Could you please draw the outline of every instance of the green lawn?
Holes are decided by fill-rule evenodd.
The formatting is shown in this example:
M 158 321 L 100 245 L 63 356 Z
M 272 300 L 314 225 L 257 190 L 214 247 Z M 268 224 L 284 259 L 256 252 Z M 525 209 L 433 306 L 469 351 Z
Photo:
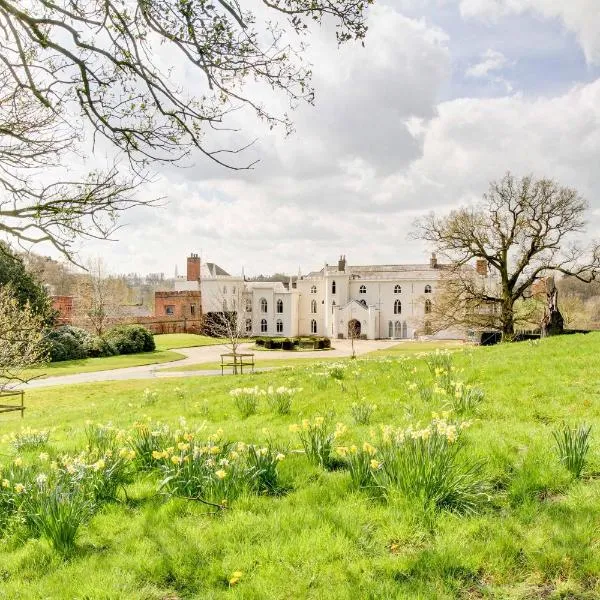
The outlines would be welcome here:
M 129 367 L 157 364 L 172 362 L 185 358 L 182 354 L 176 352 L 161 350 L 157 351 L 126 355 L 96 358 L 91 358 L 56 362 L 34 369 L 30 369 L 25 372 L 26 377 L 46 377 L 68 375 Z
M 136 470 L 124 493 L 119 491 L 115 501 L 99 503 L 91 519 L 80 528 L 74 553 L 65 559 L 43 537 L 37 538 L 17 513 L 5 531 L 0 550 L 0 598 L 255 599 L 313 598 L 318 599 L 521 599 L 554 598 L 593 599 L 600 597 L 600 389 L 596 375 L 600 369 L 600 333 L 452 352 L 452 371 L 439 370 L 437 384 L 422 358 L 395 353 L 345 362 L 347 368 L 321 363 L 253 375 L 101 383 L 27 392 L 25 421 L 12 413 L 0 416 L 0 437 L 26 426 L 51 431 L 48 445 L 22 454 L 25 464 L 56 477 L 38 455 L 42 449 L 63 465 L 63 453 L 76 454 L 86 446 L 86 421 L 109 423 L 126 430 L 118 444 L 136 439 L 146 430 L 134 421 L 149 423 L 155 434 L 146 439 L 162 439 L 157 420 L 179 431 L 166 458 L 156 458 L 150 471 Z M 427 507 L 418 498 L 384 478 L 382 426 L 425 428 L 433 411 L 440 413 L 456 400 L 454 394 L 442 393 L 443 381 L 460 381 L 481 387 L 486 393 L 481 405 L 454 419 L 473 421 L 451 449 L 458 449 L 459 472 L 485 488 L 471 515 L 447 510 L 466 497 L 458 480 L 452 492 Z M 225 452 L 225 440 L 269 446 L 286 456 L 278 465 L 279 495 L 246 492 L 227 501 L 225 509 L 159 493 L 160 467 L 175 472 L 171 456 L 188 456 L 188 430 L 203 462 L 213 448 Z M 386 487 L 356 488 L 342 457 L 327 469 L 310 462 L 292 425 L 332 412 L 331 430 L 339 421 L 349 427 L 332 444 L 339 447 L 378 448 L 367 471 Z M 565 422 L 571 425 L 586 422 L 592 425 L 591 448 L 582 478 L 574 480 L 555 454 L 552 431 Z M 261 396 L 257 413 L 243 419 L 229 391 L 236 386 L 286 386 L 304 388 L 292 400 L 291 414 L 278 415 Z M 231 453 L 228 461 L 210 465 L 211 503 L 222 505 L 240 457 Z M 356 402 L 376 405 L 370 425 L 355 425 L 351 406 Z M 4 468 L 0 477 L 8 477 L 16 452 L 5 438 L 0 445 Z M 0 497 L 27 498 L 31 487 L 18 496 L 13 477 Z M 103 468 L 82 467 L 90 478 Z M 220 440 L 204 442 L 221 428 Z M 420 434 L 425 445 L 436 436 Z
M 184 333 L 178 334 L 158 334 L 154 336 L 157 350 L 169 350 L 183 348 L 216 345 L 224 343 L 224 340 L 207 336 Z

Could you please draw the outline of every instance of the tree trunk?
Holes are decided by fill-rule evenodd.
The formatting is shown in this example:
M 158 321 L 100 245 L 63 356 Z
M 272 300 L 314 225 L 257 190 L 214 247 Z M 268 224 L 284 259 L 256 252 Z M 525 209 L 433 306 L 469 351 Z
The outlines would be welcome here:
M 514 307 L 512 299 L 504 301 L 502 305 L 501 321 L 502 323 L 502 341 L 512 341 L 514 337 Z

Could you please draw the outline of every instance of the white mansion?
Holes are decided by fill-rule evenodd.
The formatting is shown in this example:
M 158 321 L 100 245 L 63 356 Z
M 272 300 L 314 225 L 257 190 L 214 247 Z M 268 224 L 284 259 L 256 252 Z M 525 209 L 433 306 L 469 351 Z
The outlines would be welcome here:
M 269 282 L 247 281 L 243 276 L 232 276 L 212 262 L 199 264 L 199 257 L 193 255 L 188 260 L 188 277 L 176 280 L 176 292 L 201 291 L 202 314 L 225 311 L 234 311 L 242 315 L 247 335 L 257 335 L 289 337 L 315 335 L 335 338 L 348 337 L 351 330 L 368 339 L 397 338 L 412 338 L 427 332 L 427 315 L 431 308 L 431 300 L 444 268 L 433 254 L 428 264 L 350 266 L 342 256 L 335 266 L 325 265 L 321 270 L 291 278 L 286 282 Z M 458 332 L 447 331 L 436 334 L 436 337 L 462 337 Z M 195 261 L 198 274 L 190 278 L 190 260 Z

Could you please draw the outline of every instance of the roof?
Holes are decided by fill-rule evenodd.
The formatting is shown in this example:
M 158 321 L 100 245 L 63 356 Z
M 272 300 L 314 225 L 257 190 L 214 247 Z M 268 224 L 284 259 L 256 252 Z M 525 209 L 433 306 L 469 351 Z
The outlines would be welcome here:
M 228 273 L 223 269 L 215 263 L 207 262 L 206 261 L 205 265 L 208 269 L 211 276 L 230 276 L 230 274 Z

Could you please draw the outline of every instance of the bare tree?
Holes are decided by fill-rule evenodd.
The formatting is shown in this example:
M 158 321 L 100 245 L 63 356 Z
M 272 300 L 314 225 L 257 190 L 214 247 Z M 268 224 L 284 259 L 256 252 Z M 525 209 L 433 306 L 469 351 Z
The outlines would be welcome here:
M 575 189 L 561 186 L 556 181 L 529 176 L 517 179 L 508 172 L 501 181 L 492 183 L 488 192 L 476 206 L 460 208 L 441 218 L 432 214 L 416 222 L 415 236 L 431 243 L 438 252 L 450 259 L 452 266 L 445 274 L 431 312 L 432 318 L 447 325 L 464 325 L 498 329 L 507 339 L 514 335 L 520 301 L 531 296 L 534 283 L 557 272 L 584 281 L 591 281 L 597 277 L 600 267 L 600 252 L 597 242 L 582 246 L 577 240 L 577 235 L 585 232 L 587 203 Z M 475 270 L 472 265 L 472 260 L 481 261 Z
M 116 2 L 112 0 L 0 0 L 0 231 L 24 243 L 48 242 L 73 260 L 73 241 L 83 235 L 106 238 L 115 231 L 120 211 L 151 201 L 134 197 L 135 186 L 147 177 L 151 163 L 179 161 L 193 150 L 223 166 L 246 169 L 254 164 L 240 154 L 252 142 L 244 139 L 230 149 L 217 146 L 219 136 L 235 134 L 227 118 L 241 109 L 249 110 L 272 127 L 281 124 L 287 133 L 293 128 L 288 115 L 272 113 L 247 90 L 257 82 L 287 97 L 292 108 L 300 102 L 314 102 L 310 66 L 304 63 L 304 36 L 311 22 L 321 23 L 325 19 L 335 23 L 338 43 L 365 38 L 365 9 L 372 0 L 255 0 L 242 5 L 236 0 L 145 0 L 141 2 Z M 71 173 L 74 164 L 86 162 L 85 150 L 93 151 L 106 141 L 129 167 L 125 176 L 118 163 L 78 176 Z M 161 66 L 161 55 L 173 68 Z M 189 88 L 192 80 L 198 89 Z
M 234 355 L 238 354 L 239 346 L 248 338 L 249 334 L 247 324 L 247 320 L 250 316 L 246 309 L 247 305 L 242 286 L 236 286 L 234 294 L 226 295 L 218 291 L 214 295 L 212 305 L 222 309 L 209 312 L 204 317 L 204 328 L 212 335 L 219 338 L 223 338 L 224 344 Z
M 98 258 L 89 262 L 87 273 L 79 277 L 74 305 L 74 323 L 85 328 L 92 328 L 98 336 L 102 335 L 110 325 L 115 323 L 123 314 L 122 307 L 127 291 L 126 287 L 121 279 L 109 276 L 102 259 Z
M 44 332 L 45 326 L 43 317 L 34 313 L 28 305 L 21 306 L 16 298 L 11 292 L 10 286 L 0 286 L 0 392 L 7 390 L 19 383 L 27 381 L 24 371 L 46 361 L 48 352 Z

